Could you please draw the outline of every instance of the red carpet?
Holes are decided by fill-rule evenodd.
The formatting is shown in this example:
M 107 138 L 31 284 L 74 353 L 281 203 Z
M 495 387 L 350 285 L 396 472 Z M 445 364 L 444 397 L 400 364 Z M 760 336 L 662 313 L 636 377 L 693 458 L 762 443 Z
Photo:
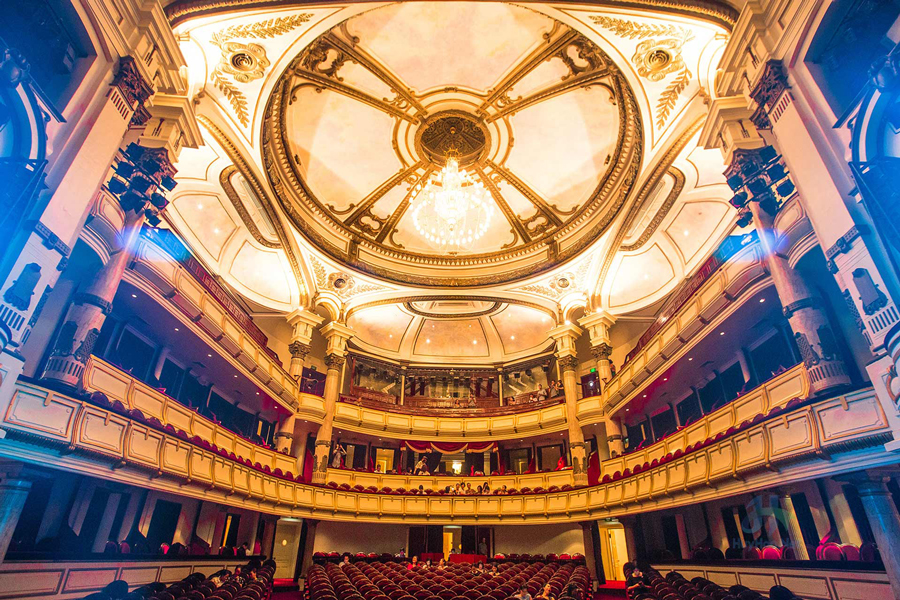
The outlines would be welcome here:
M 599 586 L 598 591 L 594 596 L 594 600 L 622 600 L 625 596 L 625 581 L 619 581 L 609 580 L 604 584 Z

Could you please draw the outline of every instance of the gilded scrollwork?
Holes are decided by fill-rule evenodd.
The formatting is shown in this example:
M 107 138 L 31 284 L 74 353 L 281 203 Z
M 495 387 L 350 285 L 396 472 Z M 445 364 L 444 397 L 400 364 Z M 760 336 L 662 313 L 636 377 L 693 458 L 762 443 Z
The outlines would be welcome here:
M 263 77 L 270 64 L 263 46 L 253 43 L 242 43 L 230 41 L 238 38 L 269 39 L 288 32 L 309 21 L 312 16 L 309 12 L 290 16 L 274 18 L 258 22 L 227 27 L 213 34 L 210 41 L 221 50 L 220 60 L 210 76 L 213 84 L 223 95 L 230 105 L 240 123 L 245 127 L 249 125 L 249 103 L 245 95 L 232 81 L 246 83 Z
M 682 54 L 684 45 L 695 37 L 689 28 L 668 24 L 650 24 L 604 16 L 595 16 L 590 19 L 597 25 L 622 38 L 643 40 L 637 45 L 632 61 L 641 77 L 653 82 L 661 81 L 671 74 L 677 74 L 660 95 L 656 105 L 656 127 L 661 128 L 665 125 L 681 94 L 690 83 L 692 76 L 684 61 Z

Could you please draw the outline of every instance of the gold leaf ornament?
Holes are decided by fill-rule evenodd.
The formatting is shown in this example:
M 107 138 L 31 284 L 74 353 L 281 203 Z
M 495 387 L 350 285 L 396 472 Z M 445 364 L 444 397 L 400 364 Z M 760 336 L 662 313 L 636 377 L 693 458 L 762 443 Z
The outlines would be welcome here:
M 674 38 L 660 40 L 654 39 L 648 39 L 638 44 L 632 60 L 636 67 L 639 75 L 651 81 L 659 81 L 665 78 L 668 74 L 680 71 L 686 67 L 681 54 L 682 41 Z
M 303 13 L 290 16 L 269 19 L 253 23 L 230 26 L 213 34 L 210 41 L 222 51 L 220 61 L 211 74 L 212 83 L 221 92 L 230 105 L 240 123 L 245 127 L 249 125 L 249 104 L 246 97 L 227 76 L 231 76 L 237 83 L 246 83 L 263 77 L 266 70 L 271 64 L 266 55 L 265 49 L 261 45 L 252 43 L 245 44 L 231 41 L 237 38 L 268 39 L 287 33 L 310 20 L 313 14 Z

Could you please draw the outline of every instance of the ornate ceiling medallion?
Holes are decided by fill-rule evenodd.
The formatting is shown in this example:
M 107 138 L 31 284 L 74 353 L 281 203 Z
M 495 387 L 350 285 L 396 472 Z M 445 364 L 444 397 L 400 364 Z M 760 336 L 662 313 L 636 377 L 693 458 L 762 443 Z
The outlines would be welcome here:
M 460 167 L 467 167 L 480 160 L 486 155 L 490 145 L 488 130 L 481 119 L 458 110 L 446 110 L 433 115 L 418 129 L 416 136 L 416 148 L 421 158 L 439 167 L 444 165 L 447 156 L 453 153 Z
M 498 28 L 497 40 L 484 40 L 486 63 L 475 69 L 445 52 L 423 47 L 413 59 L 398 38 L 435 35 L 433 23 L 410 18 L 415 6 L 403 3 L 362 13 L 326 32 L 299 54 L 276 82 L 262 121 L 263 164 L 274 192 L 299 233 L 331 258 L 360 272 L 398 283 L 431 287 L 465 287 L 499 284 L 534 276 L 574 257 L 595 242 L 615 219 L 638 176 L 643 148 L 641 121 L 633 91 L 613 61 L 585 36 L 545 16 L 517 6 L 495 3 L 470 3 L 475 11 L 491 11 Z M 417 195 L 453 152 L 494 215 L 485 231 L 466 226 L 466 243 L 438 249 L 415 226 Z M 502 31 L 515 32 L 521 46 L 512 50 Z M 533 39 L 520 39 L 521 27 L 532 27 Z M 531 74 L 549 62 L 552 76 Z M 435 1 L 434 10 L 453 10 Z

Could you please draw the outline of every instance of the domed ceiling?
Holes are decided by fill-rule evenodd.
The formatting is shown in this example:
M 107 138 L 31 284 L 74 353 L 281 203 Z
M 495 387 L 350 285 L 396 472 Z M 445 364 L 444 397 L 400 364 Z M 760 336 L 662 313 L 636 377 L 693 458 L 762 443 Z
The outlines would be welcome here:
M 496 300 L 470 300 L 459 298 L 444 298 L 432 300 L 414 300 L 398 303 L 361 306 L 349 315 L 347 323 L 356 333 L 353 345 L 377 357 L 405 361 L 415 364 L 446 364 L 449 360 L 456 364 L 498 364 L 531 356 L 550 349 L 552 342 L 547 333 L 555 325 L 552 316 L 537 306 L 508 303 Z
M 265 119 L 264 154 L 269 179 L 301 234 L 329 256 L 384 279 L 424 286 L 500 283 L 530 275 L 578 253 L 606 229 L 622 205 L 625 191 L 632 185 L 642 156 L 636 103 L 628 83 L 606 53 L 580 33 L 532 10 L 503 3 L 396 3 L 355 16 L 321 35 L 292 61 L 275 86 Z M 443 166 L 451 153 L 487 191 L 494 213 L 486 234 L 470 247 L 438 254 L 413 226 L 410 205 L 417 187 Z
M 720 17 L 688 4 L 674 12 L 630 6 L 489 2 L 358 2 L 337 5 L 258 0 L 233 6 L 207 0 L 176 1 L 176 36 L 189 68 L 185 72 L 206 145 L 180 152 L 176 187 L 164 216 L 198 258 L 261 314 L 285 314 L 299 306 L 326 310 L 360 332 L 353 343 L 366 352 L 414 362 L 433 362 L 456 351 L 461 364 L 495 364 L 546 351 L 551 342 L 541 333 L 577 308 L 626 316 L 656 305 L 702 264 L 735 224 L 720 152 L 697 147 L 710 87 L 728 35 Z M 411 224 L 416 190 L 452 153 L 484 190 L 493 212 L 489 231 L 470 247 L 448 252 L 432 249 Z M 443 335 L 428 337 L 431 325 Z M 481 333 L 469 339 L 469 326 Z

